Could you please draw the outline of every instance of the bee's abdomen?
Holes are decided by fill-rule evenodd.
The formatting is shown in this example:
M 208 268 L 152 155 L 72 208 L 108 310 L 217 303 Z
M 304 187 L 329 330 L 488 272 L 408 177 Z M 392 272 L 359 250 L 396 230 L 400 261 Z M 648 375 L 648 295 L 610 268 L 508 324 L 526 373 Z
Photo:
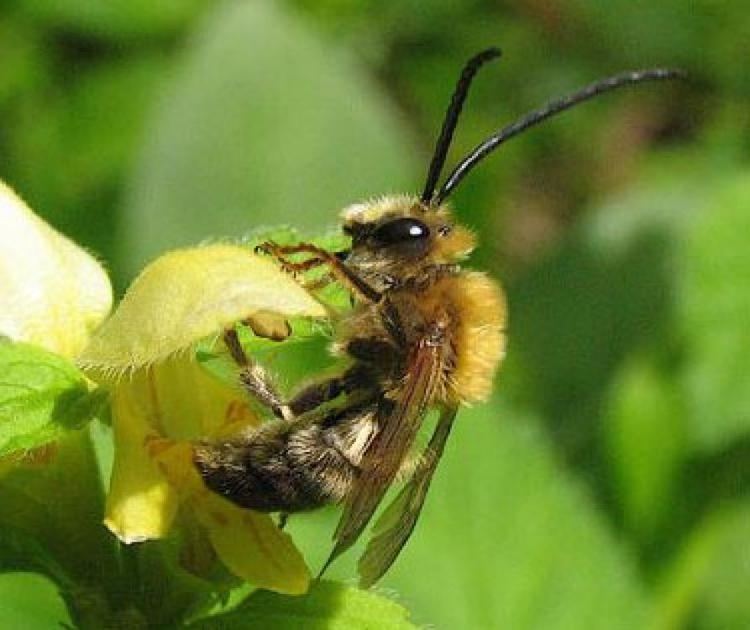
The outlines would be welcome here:
M 370 438 L 372 431 L 371 416 L 360 411 L 345 418 L 344 422 L 330 426 L 321 423 L 292 425 L 281 422 L 269 423 L 248 436 L 229 442 L 197 445 L 195 449 L 195 464 L 207 487 L 241 507 L 264 512 L 298 512 L 337 502 L 345 497 L 359 473 L 359 458 Z

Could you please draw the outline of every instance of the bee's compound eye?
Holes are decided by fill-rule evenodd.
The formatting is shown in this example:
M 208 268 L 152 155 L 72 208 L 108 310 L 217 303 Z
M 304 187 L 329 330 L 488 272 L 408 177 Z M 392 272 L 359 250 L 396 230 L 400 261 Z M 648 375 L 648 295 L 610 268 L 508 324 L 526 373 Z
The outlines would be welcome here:
M 376 241 L 384 245 L 398 244 L 410 242 L 423 241 L 429 236 L 429 228 L 421 221 L 411 218 L 400 218 L 386 222 L 374 230 L 373 237 Z

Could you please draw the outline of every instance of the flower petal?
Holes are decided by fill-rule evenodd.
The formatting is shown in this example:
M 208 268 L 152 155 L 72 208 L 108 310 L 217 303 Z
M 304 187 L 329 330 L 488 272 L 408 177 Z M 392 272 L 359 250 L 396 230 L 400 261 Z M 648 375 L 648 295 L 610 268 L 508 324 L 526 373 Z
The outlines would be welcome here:
M 34 214 L 12 190 L 0 182 L 0 282 L 0 333 L 18 341 L 30 342 L 67 357 L 75 357 L 87 343 L 90 333 L 110 311 L 112 303 L 112 292 L 109 280 L 103 268 L 93 257 L 56 231 Z
M 191 439 L 218 435 L 228 430 L 236 432 L 239 428 L 259 422 L 240 392 L 209 376 L 190 356 L 176 356 L 156 365 L 139 370 L 128 379 L 123 379 L 112 386 L 112 411 L 114 427 L 115 459 L 105 521 L 108 527 L 126 542 L 164 537 L 171 525 L 177 506 L 177 497 L 147 450 L 147 444 L 157 438 Z
M 149 450 L 169 480 L 181 493 L 192 508 L 197 519 L 206 529 L 216 553 L 230 571 L 256 586 L 286 594 L 303 594 L 309 589 L 310 573 L 301 555 L 292 542 L 290 536 L 279 529 L 268 515 L 239 508 L 225 499 L 206 489 L 193 463 L 193 447 L 187 442 L 176 443 L 165 440 L 151 441 Z
M 116 311 L 99 330 L 80 358 L 78 363 L 99 378 L 109 379 L 154 363 L 188 348 L 201 339 L 216 334 L 226 327 L 257 313 L 273 313 L 285 316 L 326 317 L 325 308 L 291 278 L 268 259 L 253 254 L 245 248 L 226 244 L 214 244 L 201 247 L 170 252 L 150 264 L 133 283 Z
M 115 456 L 109 493 L 107 497 L 104 523 L 107 527 L 126 544 L 165 537 L 174 519 L 178 505 L 177 493 L 164 477 L 144 447 L 148 438 L 157 435 L 151 425 L 151 415 L 144 403 L 143 388 L 139 382 L 126 382 L 113 391 L 112 398 Z
M 196 439 L 236 433 L 240 427 L 257 425 L 260 421 L 249 405 L 247 396 L 239 388 L 230 386 L 211 375 L 189 355 L 177 355 L 145 369 L 140 370 L 128 379 L 131 387 L 137 387 L 143 404 L 148 404 L 152 426 L 160 435 L 175 439 Z M 114 385 L 116 389 L 122 386 L 122 381 Z

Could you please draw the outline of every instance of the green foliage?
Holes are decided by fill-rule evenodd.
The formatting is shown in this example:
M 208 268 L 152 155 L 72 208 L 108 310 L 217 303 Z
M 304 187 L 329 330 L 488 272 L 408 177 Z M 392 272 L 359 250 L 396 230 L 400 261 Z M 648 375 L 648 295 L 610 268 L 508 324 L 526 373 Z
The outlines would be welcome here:
M 0 457 L 21 453 L 57 440 L 65 432 L 79 427 L 92 419 L 103 402 L 103 392 L 90 393 L 84 377 L 70 362 L 54 354 L 29 345 L 0 341 L 0 452 Z
M 211 234 L 241 234 L 258 226 L 290 223 L 300 228 L 317 229 L 335 219 L 337 209 L 359 198 L 412 186 L 414 172 L 407 132 L 383 97 L 356 72 L 356 66 L 343 55 L 329 55 L 319 38 L 294 17 L 270 3 L 226 4 L 203 24 L 175 82 L 163 100 L 149 138 L 138 161 L 123 215 L 121 261 L 132 272 L 165 246 L 191 244 Z M 306 107 L 291 107 L 304 101 Z
M 0 627 L 12 628 L 21 627 L 31 630 L 39 630 L 70 625 L 71 621 L 64 603 L 57 592 L 55 585 L 49 580 L 34 573 L 7 573 L 0 575 L 0 598 L 3 602 L 3 606 L 0 612 Z
M 612 461 L 613 487 L 618 496 L 625 526 L 642 541 L 648 541 L 671 517 L 681 468 L 685 463 L 688 446 L 685 409 L 675 383 L 665 382 L 665 376 L 653 359 L 646 357 L 635 357 L 630 363 L 623 366 L 611 386 L 611 398 L 603 426 L 607 449 Z
M 691 427 L 696 447 L 702 450 L 720 450 L 735 440 L 750 435 L 750 390 L 747 386 L 746 358 L 750 352 L 750 331 L 747 318 L 750 306 L 750 259 L 744 237 L 750 228 L 750 176 L 744 174 L 726 178 L 707 202 L 688 236 L 683 255 L 678 298 L 681 310 L 680 329 L 686 344 L 686 362 L 684 389 L 690 411 Z
M 73 226 L 81 232 L 81 238 L 101 249 L 113 247 L 113 217 L 104 212 L 92 213 L 89 209 L 111 205 L 116 199 L 114 184 L 140 144 L 144 114 L 149 108 L 166 67 L 158 56 L 143 54 L 124 63 L 97 64 L 84 74 L 71 77 L 64 95 L 33 95 L 23 115 L 9 132 L 16 159 L 11 166 L 19 187 L 29 191 L 28 200 L 32 208 L 45 209 L 62 231 Z M 55 102 L 57 107 L 49 107 L 49 101 Z
M 169 540 L 122 548 L 100 524 L 111 465 L 111 430 L 93 418 L 102 402 L 69 361 L 28 346 L 0 344 L 0 455 L 14 456 L 0 464 L 0 627 L 106 626 L 293 627 L 408 627 L 413 623 L 449 628 L 612 628 L 739 630 L 750 625 L 747 548 L 750 486 L 749 258 L 745 241 L 750 230 L 750 81 L 744 60 L 750 25 L 746 2 L 594 2 L 529 3 L 302 0 L 245 3 L 44 1 L 7 3 L 0 24 L 0 174 L 55 226 L 101 255 L 123 287 L 150 259 L 168 248 L 216 238 L 238 239 L 264 225 L 290 224 L 310 234 L 335 225 L 338 208 L 373 194 L 417 191 L 456 75 L 466 56 L 491 43 L 503 46 L 504 57 L 481 75 L 468 100 L 448 163 L 516 115 L 601 75 L 636 66 L 682 65 L 692 77 L 685 85 L 653 85 L 602 99 L 513 141 L 474 172 L 453 199 L 459 216 L 478 231 L 480 246 L 472 264 L 506 280 L 510 305 L 509 358 L 499 377 L 499 394 L 486 406 L 461 411 L 416 531 L 383 585 L 398 601 L 324 581 L 300 599 L 254 591 L 227 575 L 187 517 Z M 324 350 L 329 330 L 293 321 L 295 344 L 260 341 L 241 328 L 242 340 L 290 386 L 332 365 Z M 288 529 L 315 572 L 327 555 L 338 513 L 326 510 L 291 518 Z M 207 344 L 198 358 L 212 373 L 231 380 L 231 366 Z M 349 582 L 363 541 L 332 567 L 327 577 Z
M 263 627 L 285 630 L 300 628 L 315 630 L 347 630 L 353 628 L 364 630 L 407 630 L 416 628 L 408 619 L 409 614 L 403 607 L 381 596 L 331 582 L 321 581 L 313 586 L 307 596 L 290 598 L 263 591 L 253 594 L 231 612 L 214 616 L 188 626 L 202 630 L 229 630 L 253 627 Z
M 462 411 L 433 485 L 416 533 L 384 584 L 397 591 L 419 621 L 454 628 L 596 628 L 603 621 L 608 628 L 643 628 L 648 598 L 637 578 L 632 553 L 615 540 L 584 487 L 561 467 L 535 419 L 498 402 L 475 410 Z
M 43 24 L 48 24 L 55 28 L 61 28 L 90 37 L 111 41 L 127 40 L 168 35 L 182 27 L 197 11 L 204 4 L 204 0 L 167 0 L 156 3 L 145 0 L 113 0 L 103 3 L 92 0 L 42 0 L 32 3 L 19 3 L 19 8 L 23 16 Z
M 117 610 L 128 609 L 136 594 L 122 590 L 123 580 L 116 546 L 112 538 L 100 524 L 104 505 L 101 481 L 88 432 L 84 430 L 67 433 L 56 444 L 56 455 L 49 463 L 37 462 L 35 466 L 19 466 L 4 474 L 0 486 L 0 504 L 4 507 L 0 512 L 0 551 L 3 570 L 39 572 L 55 581 L 77 625 L 84 627 L 94 627 Z

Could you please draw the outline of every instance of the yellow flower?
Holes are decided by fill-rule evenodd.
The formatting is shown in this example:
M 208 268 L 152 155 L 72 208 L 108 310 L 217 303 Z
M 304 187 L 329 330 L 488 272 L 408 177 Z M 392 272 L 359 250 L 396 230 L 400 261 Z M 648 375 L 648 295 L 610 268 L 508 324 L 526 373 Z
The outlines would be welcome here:
M 0 297 L 0 335 L 17 342 L 26 342 L 73 360 L 88 342 L 91 333 L 109 313 L 112 303 L 112 290 L 107 274 L 95 258 L 56 231 L 33 213 L 23 201 L 0 180 Z M 27 465 L 49 463 L 56 451 L 56 443 L 51 441 L 36 448 L 21 450 L 0 459 L 0 475 L 7 473 L 20 463 Z M 6 389 L 13 386 L 4 382 Z
M 148 266 L 136 280 L 111 318 L 103 325 L 78 360 L 86 373 L 111 389 L 115 447 L 115 461 L 104 522 L 125 543 L 165 537 L 181 505 L 192 510 L 198 522 L 205 527 L 217 555 L 232 572 L 257 586 L 290 594 L 306 592 L 310 577 L 307 567 L 288 535 L 279 530 L 268 515 L 245 510 L 206 490 L 192 463 L 192 440 L 230 434 L 256 421 L 242 392 L 210 376 L 192 358 L 196 342 L 215 335 L 242 319 L 263 318 L 266 322 L 296 316 L 324 318 L 326 309 L 274 265 L 238 246 L 218 244 L 168 253 Z
M 0 333 L 16 341 L 29 342 L 66 357 L 73 358 L 85 347 L 91 333 L 110 311 L 112 303 L 112 290 L 107 274 L 96 259 L 56 231 L 34 214 L 12 190 L 0 181 L 0 314 Z

